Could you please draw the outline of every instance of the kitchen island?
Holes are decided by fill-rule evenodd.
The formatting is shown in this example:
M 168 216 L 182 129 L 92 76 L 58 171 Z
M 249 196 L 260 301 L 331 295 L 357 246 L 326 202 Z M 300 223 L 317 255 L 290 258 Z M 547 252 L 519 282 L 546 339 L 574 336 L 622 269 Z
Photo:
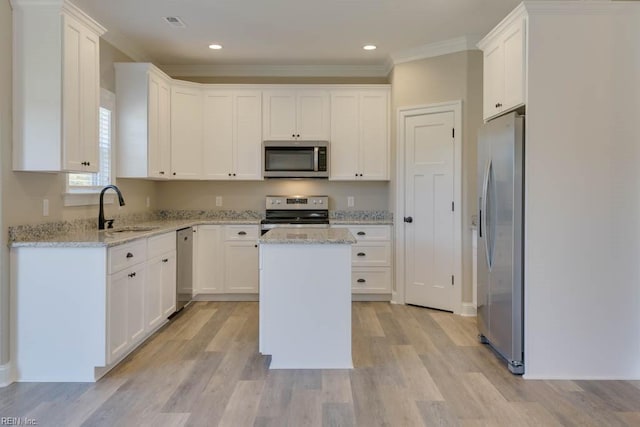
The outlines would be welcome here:
M 348 369 L 353 367 L 351 355 L 351 245 L 357 241 L 346 228 L 275 228 L 260 238 L 260 336 L 259 349 L 262 354 L 272 355 L 270 369 Z

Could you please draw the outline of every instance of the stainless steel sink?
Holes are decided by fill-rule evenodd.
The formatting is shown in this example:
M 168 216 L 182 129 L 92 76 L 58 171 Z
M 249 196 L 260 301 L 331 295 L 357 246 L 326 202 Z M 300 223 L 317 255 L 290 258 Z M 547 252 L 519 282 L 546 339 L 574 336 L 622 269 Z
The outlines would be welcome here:
M 110 229 L 104 230 L 111 233 L 138 232 L 151 231 L 160 228 L 159 226 L 123 226 L 125 227 L 120 227 L 112 229 Z

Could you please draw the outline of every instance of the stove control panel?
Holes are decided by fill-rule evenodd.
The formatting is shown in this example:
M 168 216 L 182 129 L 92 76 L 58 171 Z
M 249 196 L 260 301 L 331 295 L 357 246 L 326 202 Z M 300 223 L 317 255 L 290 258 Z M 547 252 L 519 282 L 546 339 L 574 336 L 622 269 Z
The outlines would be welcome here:
M 266 196 L 266 209 L 269 210 L 273 209 L 284 210 L 328 210 L 328 196 Z

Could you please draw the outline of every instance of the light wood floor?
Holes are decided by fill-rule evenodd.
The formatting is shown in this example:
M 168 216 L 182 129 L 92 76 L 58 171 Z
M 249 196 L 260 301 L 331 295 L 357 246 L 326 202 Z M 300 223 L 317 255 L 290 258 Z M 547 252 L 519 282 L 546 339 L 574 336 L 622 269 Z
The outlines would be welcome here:
M 512 375 L 487 347 L 477 343 L 474 319 L 421 308 L 380 303 L 353 303 L 353 370 L 326 370 L 268 371 L 268 359 L 258 354 L 258 305 L 254 302 L 198 302 L 189 307 L 116 368 L 96 384 L 62 383 L 20 383 L 0 390 L 0 417 L 29 417 L 37 420 L 39 426 L 308 426 L 521 426 L 640 426 L 640 381 L 527 381 Z

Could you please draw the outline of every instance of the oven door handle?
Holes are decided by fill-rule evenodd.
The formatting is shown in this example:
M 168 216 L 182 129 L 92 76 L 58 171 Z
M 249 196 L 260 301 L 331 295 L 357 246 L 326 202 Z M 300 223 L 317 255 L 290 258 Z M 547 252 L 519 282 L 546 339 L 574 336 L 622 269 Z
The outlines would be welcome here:
M 317 146 L 315 147 L 314 148 L 314 172 L 317 172 L 319 169 L 319 147 Z

